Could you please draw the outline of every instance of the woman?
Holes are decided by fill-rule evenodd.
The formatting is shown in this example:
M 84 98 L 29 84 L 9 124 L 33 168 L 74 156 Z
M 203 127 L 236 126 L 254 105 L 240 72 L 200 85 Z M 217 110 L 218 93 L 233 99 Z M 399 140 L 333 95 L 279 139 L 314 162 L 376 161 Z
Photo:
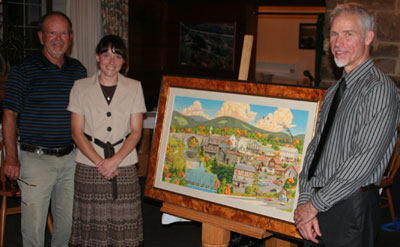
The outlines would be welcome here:
M 123 76 L 119 72 L 127 60 L 127 50 L 121 38 L 113 35 L 103 37 L 96 48 L 96 59 L 101 70 L 91 77 L 76 81 L 71 91 L 68 109 L 71 113 L 72 136 L 79 149 L 76 159 L 74 206 L 73 211 L 73 225 L 70 240 L 70 246 L 142 246 L 143 236 L 140 194 L 137 171 L 135 165 L 138 161 L 137 153 L 135 148 L 141 136 L 143 118 L 142 114 L 146 111 L 142 89 L 140 82 Z

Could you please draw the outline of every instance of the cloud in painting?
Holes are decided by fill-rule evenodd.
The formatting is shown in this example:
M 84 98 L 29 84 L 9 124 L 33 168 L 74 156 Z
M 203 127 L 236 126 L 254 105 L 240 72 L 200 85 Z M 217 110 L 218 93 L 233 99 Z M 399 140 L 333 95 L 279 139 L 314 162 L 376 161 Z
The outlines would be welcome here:
M 257 114 L 257 112 L 251 112 L 250 107 L 250 105 L 246 103 L 230 102 L 226 101 L 218 112 L 216 116 L 219 117 L 224 116 L 228 116 L 236 118 L 246 122 L 250 122 L 254 119 Z
M 291 128 L 296 126 L 292 125 L 293 115 L 289 108 L 278 108 L 274 113 L 270 113 L 265 117 L 258 119 L 255 125 L 257 127 L 263 129 L 267 131 L 275 132 L 279 132 L 284 130 L 287 128 Z
M 197 100 L 193 102 L 193 104 L 188 107 L 183 109 L 180 113 L 186 116 L 201 116 L 207 119 L 211 119 L 210 118 L 205 112 L 204 114 L 204 109 L 203 109 L 201 104 L 200 101 Z

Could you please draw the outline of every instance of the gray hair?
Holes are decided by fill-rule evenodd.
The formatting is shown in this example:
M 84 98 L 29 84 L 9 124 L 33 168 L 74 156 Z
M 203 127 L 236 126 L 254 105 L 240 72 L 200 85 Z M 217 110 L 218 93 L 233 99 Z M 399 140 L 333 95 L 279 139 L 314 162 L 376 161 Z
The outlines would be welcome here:
M 361 26 L 363 27 L 365 32 L 369 31 L 373 31 L 374 27 L 374 18 L 372 14 L 362 5 L 357 3 L 352 2 L 352 3 L 339 4 L 335 9 L 333 9 L 330 15 L 330 24 L 332 25 L 333 22 L 335 18 L 341 15 L 358 15 Z

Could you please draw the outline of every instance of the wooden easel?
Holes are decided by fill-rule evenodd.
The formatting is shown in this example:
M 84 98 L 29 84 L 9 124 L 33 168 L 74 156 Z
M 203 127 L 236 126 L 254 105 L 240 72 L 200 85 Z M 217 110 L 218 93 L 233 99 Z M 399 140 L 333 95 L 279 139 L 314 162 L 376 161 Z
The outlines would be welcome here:
M 230 239 L 230 232 L 233 231 L 249 236 L 261 239 L 272 235 L 264 229 L 259 228 L 242 223 L 232 220 L 216 216 L 180 206 L 165 202 L 164 201 L 161 211 L 167 213 L 188 219 L 195 221 L 202 222 L 202 247 L 228 247 Z
M 195 221 L 202 222 L 202 247 L 228 247 L 230 239 L 230 232 L 233 231 L 248 236 L 260 239 L 271 237 L 265 241 L 265 247 L 293 247 L 297 246 L 296 244 L 274 237 L 272 233 L 268 232 L 266 229 L 253 226 L 225 218 L 216 216 L 191 209 L 166 202 L 164 202 L 161 211 L 167 213 Z M 247 80 L 248 76 L 253 40 L 253 35 L 245 35 L 244 40 L 241 60 L 238 79 L 241 80 Z

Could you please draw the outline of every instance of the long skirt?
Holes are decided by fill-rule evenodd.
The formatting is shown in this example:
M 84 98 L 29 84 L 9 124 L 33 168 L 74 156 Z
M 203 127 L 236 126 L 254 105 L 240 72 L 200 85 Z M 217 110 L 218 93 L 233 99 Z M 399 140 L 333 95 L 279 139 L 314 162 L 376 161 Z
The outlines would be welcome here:
M 118 197 L 114 200 L 112 194 L 112 184 L 110 180 L 107 180 L 93 167 L 78 163 L 76 168 L 75 177 L 75 187 L 73 211 L 73 222 L 70 240 L 70 246 L 84 246 L 107 247 L 111 246 L 116 247 L 143 246 L 143 225 L 141 207 L 140 187 L 137 173 L 137 169 L 135 165 L 119 168 L 120 173 L 117 177 L 118 191 Z

